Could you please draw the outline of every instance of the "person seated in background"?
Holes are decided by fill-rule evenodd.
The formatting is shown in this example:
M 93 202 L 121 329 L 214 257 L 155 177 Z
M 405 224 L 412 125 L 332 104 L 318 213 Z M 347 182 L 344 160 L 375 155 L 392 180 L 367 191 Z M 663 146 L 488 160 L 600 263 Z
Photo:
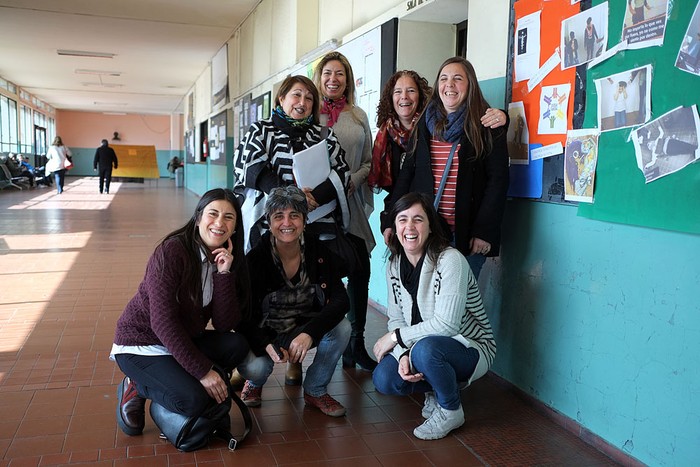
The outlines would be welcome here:
M 6 164 L 11 173 L 14 177 L 23 177 L 27 178 L 31 187 L 33 187 L 35 179 L 34 167 L 30 165 L 24 161 L 24 157 L 20 154 L 15 154 L 9 153 Z
M 242 325 L 241 331 L 247 338 L 252 351 L 238 367 L 238 372 L 246 380 L 240 398 L 248 407 L 260 406 L 262 390 L 276 363 L 301 363 L 311 349 L 316 348 L 316 353 L 303 381 L 305 404 L 321 410 L 324 414 L 335 417 L 343 416 L 347 410 L 328 393 L 327 388 L 338 362 L 350 339 L 351 326 L 345 315 L 349 308 L 349 299 L 342 281 L 340 260 L 315 236 L 304 232 L 308 213 L 307 195 L 298 187 L 291 185 L 271 189 L 265 204 L 265 216 L 270 229 L 246 256 L 252 288 L 252 319 Z
M 167 169 L 171 174 L 175 173 L 176 169 L 182 166 L 182 164 L 180 160 L 177 156 L 175 156 L 168 162 Z
M 388 293 L 388 332 L 377 341 L 373 351 L 379 363 L 373 374 L 373 382 L 380 393 L 395 395 L 425 393 L 425 403 L 421 413 L 425 421 L 413 431 L 417 438 L 427 440 L 443 438 L 451 431 L 461 426 L 465 420 L 459 390 L 486 373 L 494 360 L 496 345 L 491 327 L 483 306 L 477 282 L 465 257 L 457 250 L 449 245 L 429 195 L 412 192 L 405 195 L 394 204 L 390 216 L 393 231 L 389 243 L 390 256 L 386 274 Z

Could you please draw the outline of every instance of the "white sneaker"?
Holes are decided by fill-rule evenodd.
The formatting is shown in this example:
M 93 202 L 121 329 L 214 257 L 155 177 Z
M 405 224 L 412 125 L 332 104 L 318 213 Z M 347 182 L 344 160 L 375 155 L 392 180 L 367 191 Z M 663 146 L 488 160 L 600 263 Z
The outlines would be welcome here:
M 429 391 L 424 394 L 425 399 L 421 414 L 424 419 L 429 419 L 438 405 L 436 397 L 434 391 Z
M 424 440 L 431 440 L 443 438 L 453 430 L 463 425 L 465 421 L 463 410 L 461 404 L 457 410 L 447 410 L 437 405 L 431 416 L 421 425 L 414 429 L 413 434 L 418 438 Z

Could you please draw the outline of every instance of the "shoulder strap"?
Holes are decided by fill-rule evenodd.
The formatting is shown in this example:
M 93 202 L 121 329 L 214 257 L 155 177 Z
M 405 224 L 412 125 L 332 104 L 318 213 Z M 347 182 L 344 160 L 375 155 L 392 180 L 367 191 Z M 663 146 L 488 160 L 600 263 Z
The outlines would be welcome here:
M 249 408 L 243 402 L 235 392 L 230 383 L 230 374 L 219 367 L 215 365 L 214 369 L 219 372 L 226 383 L 228 390 L 231 399 L 239 409 L 243 419 L 244 425 L 244 430 L 242 435 L 238 437 L 234 437 L 229 430 L 223 427 L 217 428 L 213 435 L 218 438 L 227 442 L 229 451 L 234 451 L 238 445 L 240 443 L 245 439 L 252 429 L 252 419 Z
M 228 449 L 233 452 L 240 443 L 245 439 L 252 429 L 252 419 L 249 408 L 246 406 L 233 390 L 229 387 L 232 401 L 237 405 L 243 417 L 244 425 L 244 431 L 242 435 L 238 437 L 234 437 L 230 432 L 231 431 L 221 428 L 217 428 L 214 434 L 214 436 L 228 442 Z
M 325 139 L 328 137 L 329 131 L 329 127 L 325 125 L 323 126 L 322 126 L 320 134 L 321 138 L 321 139 Z
M 451 165 L 456 149 L 459 143 L 458 141 L 453 143 L 448 159 L 445 166 L 437 194 L 434 201 L 434 207 L 437 212 L 440 199 L 444 190 Z

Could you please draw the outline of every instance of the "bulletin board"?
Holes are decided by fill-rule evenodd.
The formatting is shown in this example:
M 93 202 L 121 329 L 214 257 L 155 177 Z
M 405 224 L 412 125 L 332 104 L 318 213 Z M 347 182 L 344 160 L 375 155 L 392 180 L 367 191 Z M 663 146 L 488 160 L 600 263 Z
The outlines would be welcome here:
M 696 162 L 679 171 L 649 183 L 645 183 L 645 178 L 636 165 L 634 146 L 628 139 L 631 133 L 630 129 L 601 133 L 594 204 L 589 205 L 579 204 L 578 215 L 592 219 L 700 234 L 700 162 Z M 618 71 L 648 64 L 653 66 L 651 89 L 651 118 L 654 119 L 679 106 L 700 105 L 700 76 L 685 72 L 674 66 L 690 20 L 698 2 L 690 0 L 669 2 L 670 7 L 663 46 L 617 52 L 615 56 L 588 71 L 588 81 L 613 74 Z M 610 37 L 619 37 L 626 2 L 610 2 Z M 595 127 L 597 118 L 595 106 L 588 106 L 583 126 Z M 587 88 L 587 102 L 595 102 L 597 98 L 595 87 L 590 84 Z
M 700 105 L 700 76 L 680 70 L 675 65 L 698 0 L 669 0 L 665 33 L 662 44 L 644 48 L 619 50 L 609 58 L 591 67 L 583 65 L 562 70 L 559 65 L 545 77 L 537 87 L 528 90 L 526 81 L 516 82 L 513 78 L 511 102 L 522 101 L 527 119 L 530 149 L 550 145 L 558 141 L 565 145 L 566 135 L 538 134 L 540 88 L 566 82 L 571 83 L 572 94 L 568 102 L 568 128 L 594 129 L 598 127 L 598 97 L 594 81 L 634 68 L 651 65 L 651 121 L 680 106 Z M 593 203 L 578 203 L 578 215 L 592 219 L 700 234 L 700 162 L 695 162 L 678 171 L 648 183 L 639 167 L 631 137 L 635 132 L 633 127 L 601 132 L 599 139 Z M 561 21 L 588 9 L 607 3 L 608 13 L 607 31 L 598 31 L 607 34 L 607 49 L 613 48 L 620 42 L 626 13 L 627 1 L 586 0 L 571 5 L 571 0 L 519 0 L 514 3 L 515 20 L 540 10 L 541 26 L 540 66 L 544 63 L 560 44 Z M 511 178 L 520 184 L 521 192 L 509 194 L 543 201 L 560 202 L 557 184 L 564 178 L 563 154 L 511 168 Z M 530 182 L 530 191 L 522 189 L 524 180 Z M 539 190 L 532 190 L 533 183 Z
M 585 66 L 561 70 L 558 66 L 545 77 L 540 84 L 533 89 L 528 91 L 528 80 L 515 82 L 515 69 L 511 61 L 510 68 L 512 72 L 511 102 L 523 102 L 528 128 L 530 153 L 535 149 L 558 142 L 565 144 L 566 134 L 538 134 L 538 128 L 540 113 L 539 105 L 542 88 L 546 86 L 553 86 L 564 83 L 570 84 L 567 106 L 567 127 L 571 129 L 575 107 L 575 101 L 580 100 L 585 96 L 582 84 L 577 81 L 577 72 L 581 73 Z M 527 165 L 511 165 L 510 173 L 511 185 L 508 196 L 530 198 L 547 202 L 564 203 L 563 155 L 537 160 L 530 160 Z M 515 20 L 540 11 L 540 54 L 539 65 L 543 65 L 560 45 L 560 25 L 563 20 L 580 12 L 580 3 L 572 5 L 570 0 L 519 0 L 514 4 Z M 513 43 L 517 45 L 517 38 L 513 37 Z

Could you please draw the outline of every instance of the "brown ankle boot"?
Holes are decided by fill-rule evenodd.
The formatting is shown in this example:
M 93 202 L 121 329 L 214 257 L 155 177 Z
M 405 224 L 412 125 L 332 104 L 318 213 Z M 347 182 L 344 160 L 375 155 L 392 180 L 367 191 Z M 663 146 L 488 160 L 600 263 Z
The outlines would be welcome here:
M 301 385 L 302 381 L 302 367 L 301 363 L 294 363 L 288 362 L 285 377 L 285 384 L 292 386 Z

